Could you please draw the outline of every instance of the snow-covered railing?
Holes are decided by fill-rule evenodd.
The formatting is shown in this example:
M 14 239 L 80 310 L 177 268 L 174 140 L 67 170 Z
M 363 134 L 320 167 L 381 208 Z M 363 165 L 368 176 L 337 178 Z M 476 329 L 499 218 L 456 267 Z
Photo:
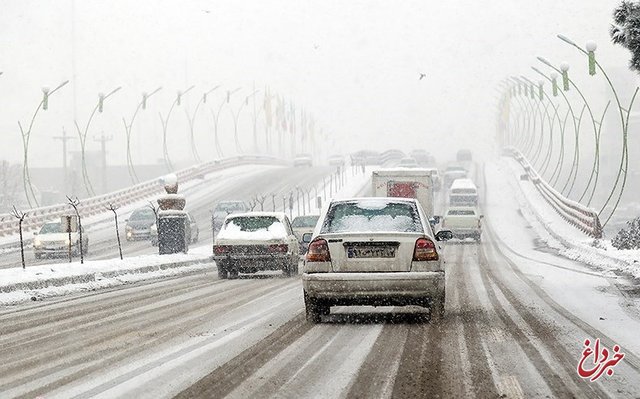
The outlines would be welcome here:
M 158 177 L 120 190 L 81 200 L 78 209 L 83 217 L 92 216 L 104 212 L 110 212 L 105 206 L 110 203 L 119 207 L 133 203 L 163 192 L 163 187 Z M 214 171 L 234 166 L 249 164 L 281 164 L 285 162 L 275 157 L 256 155 L 246 155 L 212 161 L 186 168 L 176 172 L 179 182 L 184 183 L 196 179 L 203 179 L 205 175 Z M 28 231 L 39 227 L 44 223 L 60 217 L 73 211 L 67 203 L 31 209 L 26 212 L 27 216 L 23 223 L 23 230 Z M 10 214 L 0 214 L 0 236 L 4 236 L 18 233 L 18 220 Z
M 523 154 L 517 149 L 513 147 L 508 147 L 504 149 L 504 153 L 514 158 L 524 169 L 528 177 L 544 198 L 561 217 L 569 223 L 585 233 L 595 238 L 602 238 L 602 227 L 597 212 L 593 209 L 585 206 L 564 196 L 550 185 L 541 177 Z

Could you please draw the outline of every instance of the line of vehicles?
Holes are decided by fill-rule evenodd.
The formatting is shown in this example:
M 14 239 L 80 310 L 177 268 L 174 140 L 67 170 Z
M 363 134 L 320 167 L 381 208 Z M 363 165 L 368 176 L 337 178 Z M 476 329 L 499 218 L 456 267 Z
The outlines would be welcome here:
M 219 278 L 236 278 L 241 273 L 253 273 L 263 270 L 281 270 L 285 276 L 298 274 L 298 256 L 305 254 L 302 278 L 306 315 L 310 322 L 316 323 L 329 314 L 332 306 L 358 305 L 391 306 L 414 305 L 430 308 L 431 319 L 442 318 L 445 310 L 445 270 L 439 243 L 455 238 L 480 240 L 481 230 L 477 188 L 467 176 L 468 171 L 461 166 L 451 170 L 458 178 L 442 183 L 437 168 L 400 167 L 381 169 L 372 172 L 372 197 L 331 200 L 319 215 L 297 216 L 292 222 L 284 212 L 251 212 L 229 201 L 217 204 L 221 211 L 218 217 L 215 210 L 212 223 L 220 228 L 213 245 L 213 258 L 217 263 Z M 447 188 L 447 209 L 443 217 L 435 216 L 435 195 L 443 185 Z
M 302 283 L 307 320 L 316 324 L 329 314 L 332 306 L 359 305 L 390 306 L 416 305 L 430 309 L 431 319 L 442 318 L 445 307 L 445 272 L 440 243 L 456 238 L 480 241 L 482 216 L 478 210 L 478 189 L 469 176 L 470 159 L 466 158 L 444 169 L 442 179 L 437 168 L 408 166 L 400 162 L 398 167 L 374 170 L 371 177 L 371 197 L 331 200 L 318 215 L 300 215 L 292 220 L 283 212 L 254 212 L 241 200 L 220 201 L 212 211 L 211 224 L 214 234 L 212 257 L 216 262 L 219 279 L 234 279 L 242 273 L 255 273 L 261 271 L 280 271 L 286 276 L 298 275 L 300 257 L 304 256 Z M 156 215 L 152 208 L 146 207 L 135 210 L 127 220 L 125 231 L 127 240 L 147 239 L 157 246 Z M 42 251 L 45 237 L 57 228 L 51 224 L 45 224 L 34 244 L 34 250 Z M 189 214 L 188 241 L 198 241 L 199 232 L 193 216 Z M 436 216 L 436 193 L 447 199 L 443 216 Z M 56 237 L 57 243 L 64 244 L 63 237 Z

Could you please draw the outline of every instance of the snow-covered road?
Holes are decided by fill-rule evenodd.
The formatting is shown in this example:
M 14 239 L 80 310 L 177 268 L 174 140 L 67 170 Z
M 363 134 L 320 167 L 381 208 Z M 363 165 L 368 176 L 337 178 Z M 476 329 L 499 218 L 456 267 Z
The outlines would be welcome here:
M 419 308 L 335 308 L 320 326 L 305 322 L 300 279 L 268 274 L 231 280 L 218 280 L 214 269 L 178 278 L 137 284 L 104 291 L 3 309 L 0 313 L 0 391 L 2 397 L 169 397 L 360 397 L 364 398 L 449 397 L 527 398 L 534 397 L 607 397 L 636 398 L 640 396 L 640 321 L 638 295 L 623 289 L 631 284 L 624 277 L 594 269 L 562 256 L 542 243 L 510 191 L 490 180 L 485 187 L 483 243 L 445 243 L 444 256 L 447 262 L 447 288 L 446 317 L 441 323 L 423 322 L 428 316 Z M 579 377 L 577 370 L 586 339 L 599 339 L 610 351 L 617 343 L 626 357 L 614 368 L 615 373 L 592 382 Z M 483 181 L 482 168 L 478 168 L 478 181 Z

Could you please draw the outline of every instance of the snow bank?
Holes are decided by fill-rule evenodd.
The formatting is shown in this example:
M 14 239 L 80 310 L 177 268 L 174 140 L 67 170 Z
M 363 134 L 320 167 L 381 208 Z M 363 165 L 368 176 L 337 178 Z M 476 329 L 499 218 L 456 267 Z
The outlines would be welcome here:
M 214 270 L 213 264 L 211 260 L 211 249 L 208 245 L 193 249 L 189 254 L 151 255 L 143 255 L 122 260 L 116 259 L 93 261 L 88 261 L 83 264 L 78 262 L 35 266 L 24 269 L 20 268 L 14 268 L 0 270 L 0 305 L 10 305 L 26 301 L 116 286 L 143 280 L 186 274 L 198 271 Z
M 504 158 L 498 162 L 491 162 L 486 164 L 485 173 L 487 184 L 487 191 L 507 192 L 512 191 L 515 195 L 515 199 L 519 204 L 523 215 L 531 225 L 544 243 L 556 250 L 563 256 L 591 266 L 599 270 L 628 274 L 635 278 L 640 278 L 640 250 L 618 250 L 612 247 L 609 239 L 595 240 L 568 224 L 558 213 L 553 210 L 533 185 L 531 181 L 518 179 L 523 169 L 514 159 Z

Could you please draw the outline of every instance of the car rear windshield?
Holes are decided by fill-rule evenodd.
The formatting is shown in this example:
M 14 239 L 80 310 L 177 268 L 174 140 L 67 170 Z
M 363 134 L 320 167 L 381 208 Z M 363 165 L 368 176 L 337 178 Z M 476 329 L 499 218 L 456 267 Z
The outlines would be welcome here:
M 475 215 L 475 211 L 473 210 L 449 210 L 447 214 L 448 215 L 457 216 L 462 215 L 467 216 L 471 216 Z
M 316 224 L 319 218 L 319 216 L 302 216 L 294 218 L 294 219 L 292 223 L 292 227 L 315 227 Z
M 454 194 L 476 194 L 476 189 L 472 188 L 453 188 L 455 189 L 451 189 L 451 193 Z
M 355 202 L 342 202 L 332 204 L 323 223 L 321 233 L 362 232 L 424 232 L 415 204 L 407 203 L 362 200 Z
M 231 229 L 249 232 L 252 232 L 260 230 L 268 230 L 273 229 L 275 225 L 283 225 L 276 217 L 268 216 L 241 216 L 228 219 L 225 225 L 225 229 Z

